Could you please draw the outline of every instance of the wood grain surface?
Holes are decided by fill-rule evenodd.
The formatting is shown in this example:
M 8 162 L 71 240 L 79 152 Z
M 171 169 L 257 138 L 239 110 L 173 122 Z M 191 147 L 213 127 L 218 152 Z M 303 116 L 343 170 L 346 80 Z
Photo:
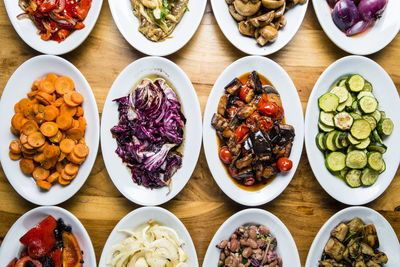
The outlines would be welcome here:
M 292 181 L 283 193 L 273 201 L 260 207 L 277 215 L 289 229 L 295 239 L 303 267 L 313 239 L 325 221 L 336 212 L 346 207 L 329 196 L 318 183 L 312 172 L 304 149 L 299 167 Z M 171 211 L 184 223 L 191 235 L 201 264 L 210 241 L 221 224 L 230 216 L 247 207 L 236 204 L 222 192 L 214 181 L 208 167 L 202 149 L 195 171 L 185 188 L 172 200 L 161 206 Z M 83 74 L 91 85 L 101 112 L 109 89 L 117 76 L 128 64 L 144 55 L 138 52 L 125 41 L 113 22 L 107 1 L 104 2 L 97 24 L 87 40 L 72 52 L 63 56 L 74 64 Z M 84 185 L 74 197 L 60 205 L 75 214 L 85 226 L 91 237 L 98 262 L 106 240 L 116 223 L 129 212 L 138 207 L 123 197 L 113 184 L 105 168 L 100 150 L 91 174 Z M 201 24 L 192 40 L 182 49 L 168 57 L 180 66 L 187 74 L 193 83 L 203 112 L 210 91 L 218 76 L 230 63 L 246 55 L 232 46 L 224 36 L 216 23 L 209 2 Z M 320 75 L 331 63 L 347 54 L 335 46 L 324 33 L 320 26 L 310 3 L 302 26 L 291 42 L 284 48 L 269 57 L 278 63 L 288 72 L 297 88 L 304 111 L 313 86 Z M 3 0 L 0 4 L 0 92 L 4 88 L 9 78 L 16 68 L 26 60 L 39 54 L 22 41 L 13 28 L 6 13 Z M 35 207 L 17 194 L 9 183 L 2 170 L 0 170 L 0 243 L 11 226 L 22 214 Z M 378 199 L 367 205 L 381 213 L 390 223 L 400 238 L 400 174 L 398 169 L 396 176 L 388 189 Z M 400 79 L 400 39 L 398 35 L 386 48 L 370 57 L 377 62 L 389 73 L 399 91 Z M 0 119 L 2 127 L 8 123 Z

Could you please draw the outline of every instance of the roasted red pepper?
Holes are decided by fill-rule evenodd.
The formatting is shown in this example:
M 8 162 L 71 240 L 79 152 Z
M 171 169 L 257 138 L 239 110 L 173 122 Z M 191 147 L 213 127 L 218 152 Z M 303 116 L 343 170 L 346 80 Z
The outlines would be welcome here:
M 50 255 L 54 263 L 54 267 L 61 267 L 62 248 L 59 248 L 57 249 L 53 251 L 52 251 Z
M 91 6 L 91 1 L 93 0 L 82 0 L 78 3 L 77 14 L 77 15 L 80 20 L 84 20 L 87 15 L 89 10 Z
M 6 266 L 9 267 L 14 267 L 16 263 L 18 260 L 16 257 L 15 258 L 11 260 L 11 262 Z
M 38 9 L 39 9 L 40 12 L 45 13 L 46 13 L 52 10 L 57 8 L 57 1 L 55 0 L 44 0 L 43 3 L 40 4 Z

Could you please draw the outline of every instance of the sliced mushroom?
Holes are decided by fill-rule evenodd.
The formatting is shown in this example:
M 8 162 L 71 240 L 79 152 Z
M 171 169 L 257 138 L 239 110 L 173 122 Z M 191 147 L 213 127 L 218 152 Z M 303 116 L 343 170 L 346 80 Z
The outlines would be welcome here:
M 234 6 L 236 10 L 240 15 L 245 16 L 251 16 L 255 14 L 259 11 L 261 4 L 261 2 L 259 1 L 254 3 L 250 1 L 249 0 L 246 4 L 244 1 L 240 0 L 235 0 L 234 2 Z
M 268 41 L 262 36 L 261 35 L 257 37 L 256 36 L 256 41 L 260 46 L 264 46 Z
M 286 26 L 286 20 L 284 16 L 282 16 L 280 17 L 274 21 L 275 28 L 280 29 L 278 28 L 282 28 Z
M 239 24 L 239 32 L 244 35 L 249 36 L 253 36 L 255 31 L 255 28 L 248 22 L 250 21 L 241 21 Z
M 233 0 L 225 0 L 228 5 L 229 5 L 233 4 Z
M 270 9 L 276 9 L 282 6 L 283 4 L 284 6 L 285 0 L 262 0 L 262 3 L 265 8 Z
M 229 11 L 232 17 L 237 21 L 241 21 L 245 19 L 246 18 L 238 13 L 233 5 L 229 5 Z
M 277 29 L 269 25 L 268 25 L 264 27 L 260 30 L 260 32 L 261 36 L 269 42 L 273 42 L 275 41 L 278 34 L 278 33 Z
M 275 12 L 275 18 L 283 16 L 284 13 L 286 8 L 286 2 L 284 1 L 283 5 L 277 10 Z
M 259 27 L 261 26 L 261 22 L 268 24 L 274 19 L 274 11 L 270 11 L 270 12 L 264 14 L 257 17 L 252 18 L 249 20 L 251 24 L 255 27 Z

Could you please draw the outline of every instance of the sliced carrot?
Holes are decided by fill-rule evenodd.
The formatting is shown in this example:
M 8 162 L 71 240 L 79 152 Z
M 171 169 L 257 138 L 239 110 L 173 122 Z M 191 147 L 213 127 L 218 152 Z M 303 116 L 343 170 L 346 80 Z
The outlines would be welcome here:
M 14 109 L 15 113 L 20 113 L 21 111 L 20 103 L 18 102 L 14 105 Z
M 83 130 L 84 132 L 86 128 L 86 119 L 83 117 L 79 117 L 78 120 L 79 124 L 79 128 Z
M 27 92 L 27 96 L 30 98 L 35 97 L 33 96 L 37 95 L 38 91 L 36 90 L 34 91 L 32 91 L 28 93 Z
M 23 125 L 24 121 L 25 120 L 26 120 L 23 114 L 24 113 L 18 113 L 14 114 L 14 115 L 11 120 L 11 124 L 16 130 L 20 131 Z
M 19 136 L 20 134 L 20 132 L 11 125 L 10 128 L 10 130 L 12 133 L 13 134 L 16 136 Z
M 82 106 L 79 106 L 75 109 L 77 110 L 75 115 L 76 117 L 80 117 L 84 115 L 84 110 Z
M 60 149 L 63 153 L 68 154 L 72 152 L 75 146 L 75 142 L 71 139 L 68 138 L 64 139 L 60 142 Z
M 89 147 L 86 145 L 82 144 L 78 144 L 74 147 L 73 152 L 77 157 L 83 158 L 87 156 L 89 152 Z
M 59 184 L 63 185 L 67 185 L 70 184 L 71 180 L 67 180 L 63 179 L 61 175 L 60 176 L 58 179 Z
M 37 122 L 33 120 L 27 120 L 29 121 L 25 122 L 21 129 L 22 133 L 28 136 L 29 135 L 34 132 L 38 131 L 39 128 Z
M 23 158 L 19 163 L 21 171 L 25 174 L 31 174 L 33 171 L 35 167 L 33 160 Z
M 45 190 L 49 190 L 51 188 L 52 184 L 44 180 L 37 180 L 36 182 L 37 186 L 38 186 L 43 189 Z
M 45 159 L 45 157 L 43 153 L 37 153 L 33 156 L 33 160 L 38 163 L 40 163 L 44 161 Z
M 13 160 L 19 160 L 21 157 L 22 156 L 21 153 L 14 153 L 10 151 L 9 154 L 10 159 Z
M 31 99 L 31 104 L 33 105 L 37 103 L 39 103 L 39 102 L 36 98 L 32 98 L 34 99 Z
M 64 168 L 66 164 L 65 161 L 61 161 L 63 162 L 57 162 L 55 166 L 55 167 L 57 171 L 57 172 L 61 173 Z
M 57 181 L 60 176 L 60 173 L 56 171 L 52 173 L 47 177 L 48 178 L 46 180 L 50 183 L 55 183 L 53 182 Z
M 79 104 L 74 102 L 72 99 L 72 95 L 74 94 L 74 91 L 70 91 L 70 92 L 64 94 L 64 99 L 65 103 L 69 106 L 74 107 L 78 106 Z
M 33 178 L 36 180 L 44 180 L 50 175 L 50 171 L 42 167 L 39 166 L 35 168 L 32 174 Z
M 31 103 L 28 103 L 25 107 L 23 112 L 25 117 L 28 119 L 33 119 L 35 117 L 34 108 L 33 110 L 34 103 L 30 102 Z
M 55 136 L 57 133 L 59 129 L 58 128 L 58 124 L 57 124 L 53 122 L 45 122 L 40 126 L 40 130 L 43 135 L 49 137 Z
M 61 178 L 65 180 L 71 180 L 75 178 L 76 176 L 76 172 L 74 175 L 70 175 L 66 173 L 65 168 L 64 169 L 61 173 Z
M 49 94 L 45 92 L 41 91 L 35 96 L 35 100 L 36 99 L 41 103 L 45 105 L 49 105 L 53 100 L 53 99 L 52 95 Z
M 67 130 L 67 129 L 71 128 L 72 124 L 72 117 L 67 114 L 62 113 L 62 114 L 57 117 L 56 122 L 57 126 L 61 129 L 63 130 Z
M 39 86 L 39 90 L 46 93 L 51 94 L 55 91 L 55 87 L 53 82 L 49 80 L 45 79 L 41 79 Z
M 44 149 L 43 153 L 46 159 L 50 159 L 54 157 L 57 157 L 59 153 L 59 150 L 57 146 L 53 145 L 49 145 Z
M 18 103 L 14 105 L 14 109 L 16 113 L 22 113 L 23 111 L 24 106 L 31 101 L 27 98 L 22 98 Z
M 49 105 L 44 108 L 44 119 L 47 121 L 54 121 L 57 117 L 59 113 L 59 111 L 56 106 L 50 105 Z
M 71 153 L 69 155 L 68 153 L 67 159 L 71 162 L 75 164 L 80 164 L 84 162 L 85 158 L 86 157 L 79 157 L 75 155 L 77 154 Z
M 71 91 L 73 91 L 75 87 L 73 82 L 71 78 L 64 76 L 57 78 L 55 82 L 55 86 L 56 90 L 59 95 L 63 95 L 68 92 Z
M 32 155 L 33 154 L 35 153 L 34 148 L 35 147 L 31 146 L 28 142 L 23 144 L 22 145 L 21 149 L 24 150 L 28 151 L 32 151 Z
M 79 128 L 79 121 L 74 119 L 73 119 L 71 128 Z
M 43 152 L 46 146 L 49 145 L 50 145 L 48 141 L 46 141 L 41 147 L 37 148 L 38 153 L 39 152 Z
M 35 120 L 38 124 L 42 124 L 44 121 L 44 113 L 39 113 L 35 115 Z
M 57 161 L 60 162 L 64 160 L 66 158 L 66 154 L 62 152 L 61 151 Z
M 83 95 L 78 92 L 74 91 L 71 94 L 71 100 L 75 103 L 79 105 L 84 101 L 84 99 Z
M 35 153 L 35 150 L 28 148 L 30 147 L 28 143 L 27 143 L 21 146 L 21 151 L 25 156 L 25 154 L 28 155 L 32 155 L 32 157 Z
M 57 80 L 58 77 L 59 76 L 53 73 L 49 73 L 46 77 L 45 79 L 53 83 L 55 83 L 56 79 Z
M 11 152 L 15 154 L 20 154 L 21 152 L 21 144 L 20 140 L 12 140 L 10 143 L 9 147 L 10 151 Z
M 26 135 L 22 133 L 20 135 L 20 140 L 21 144 L 24 144 L 28 142 L 27 135 Z
M 27 154 L 23 152 L 22 151 L 22 156 L 24 159 L 28 159 L 33 160 L 33 158 L 34 154 Z
M 82 129 L 78 128 L 72 128 L 70 129 L 66 132 L 67 139 L 68 138 L 69 138 L 73 140 L 77 140 L 77 141 L 81 139 L 84 135 L 84 131 Z
M 51 137 L 49 137 L 49 141 L 53 143 L 58 143 L 62 140 L 63 136 L 63 134 L 59 129 L 57 133 L 57 134 Z
M 54 158 L 46 159 L 45 160 L 41 162 L 41 166 L 44 168 L 49 170 L 55 166 L 57 162 L 57 158 L 56 157 L 52 157 Z
M 77 142 L 80 144 L 85 144 L 86 146 L 86 142 L 84 137 L 83 137 Z
M 60 114 L 67 114 L 71 116 L 72 118 L 76 113 L 77 109 L 78 108 L 69 106 L 65 103 L 63 103 L 60 107 Z
M 59 107 L 63 104 L 65 103 L 63 97 L 61 97 L 57 98 L 54 102 L 53 105 L 58 108 Z
M 40 80 L 35 80 L 33 83 L 32 88 L 31 86 L 31 90 L 34 90 L 32 91 L 37 90 L 38 90 L 39 84 L 40 84 Z
M 66 173 L 67 174 L 72 176 L 77 174 L 79 169 L 79 166 L 75 164 L 71 163 L 68 163 L 65 167 L 64 169 Z
M 46 142 L 44 135 L 43 136 L 41 132 L 34 132 L 29 135 L 28 136 L 28 144 L 34 148 L 38 148 L 45 144 L 45 140 Z

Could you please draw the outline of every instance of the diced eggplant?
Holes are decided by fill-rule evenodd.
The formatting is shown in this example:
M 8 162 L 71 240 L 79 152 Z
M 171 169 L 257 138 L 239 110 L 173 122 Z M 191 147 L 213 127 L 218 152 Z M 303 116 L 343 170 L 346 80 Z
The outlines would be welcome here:
M 253 172 L 251 167 L 249 167 L 239 170 L 238 174 L 237 179 L 241 180 L 247 177 L 249 177 L 253 176 Z
M 212 118 L 211 123 L 214 128 L 219 131 L 223 131 L 228 125 L 229 121 L 225 118 L 219 114 L 217 113 L 215 113 Z
M 237 114 L 236 114 L 239 119 L 245 119 L 251 116 L 256 110 L 257 109 L 256 106 L 250 105 L 245 105 L 237 111 Z
M 223 137 L 227 138 L 231 138 L 234 134 L 234 133 L 228 126 L 222 133 Z
M 271 166 L 268 166 L 264 168 L 262 172 L 262 178 L 267 179 L 271 178 L 275 175 L 276 175 L 278 171 L 277 170 L 275 167 Z
M 239 154 L 241 149 L 241 145 L 240 144 L 236 144 L 235 139 L 234 141 L 234 136 L 232 136 L 232 137 L 228 139 L 227 145 L 229 149 L 229 150 L 233 155 L 237 155 Z
M 245 100 L 246 103 L 250 103 L 253 99 L 255 94 L 254 91 L 254 89 L 250 89 L 247 93 L 244 100 Z
M 337 261 L 339 261 L 343 259 L 343 253 L 345 250 L 345 246 L 341 243 L 335 238 L 330 238 L 326 244 L 324 250 L 326 254 Z
M 339 241 L 343 242 L 343 241 L 347 235 L 348 231 L 349 231 L 349 227 L 344 223 L 340 223 L 332 232 L 331 234 L 332 236 L 337 238 Z
M 379 242 L 375 226 L 372 224 L 369 225 L 365 225 L 362 230 L 363 234 L 363 241 L 373 248 L 378 248 L 379 246 Z
M 252 154 L 253 152 L 253 146 L 252 142 L 250 138 L 247 138 L 244 142 L 242 146 L 242 150 L 244 150 L 244 154 Z
M 217 110 L 220 115 L 224 116 L 226 110 L 228 99 L 228 98 L 227 94 L 223 94 L 225 95 L 222 95 L 219 101 Z
M 273 148 L 273 153 L 277 159 L 281 158 L 282 157 L 289 157 L 291 152 L 292 147 L 292 143 L 291 142 L 287 142 L 286 145 L 281 146 L 279 145 L 275 145 Z
M 353 219 L 348 223 L 349 229 L 351 232 L 356 233 L 360 232 L 363 228 L 364 227 L 364 223 L 363 222 L 360 218 L 357 217 Z
M 248 82 L 250 87 L 254 89 L 257 94 L 263 93 L 262 92 L 262 84 L 260 80 L 257 72 L 256 71 L 252 71 L 249 75 L 249 77 Z
M 271 152 L 271 144 L 270 142 L 263 133 L 260 130 L 250 135 L 252 140 L 251 140 L 253 144 L 255 153 L 258 155 L 263 155 Z
M 386 254 L 380 251 L 378 251 L 374 257 L 372 259 L 373 262 L 380 264 L 386 264 L 388 262 L 388 258 Z
M 375 255 L 374 251 L 370 246 L 363 242 L 360 243 L 361 251 L 362 253 L 366 255 L 373 256 Z
M 224 139 L 223 132 L 217 130 L 216 133 L 221 142 L 223 142 Z
M 237 169 L 243 169 L 243 168 L 251 166 L 253 158 L 251 154 L 248 155 L 243 157 L 237 160 L 235 165 Z
M 279 126 L 279 132 L 280 136 L 286 139 L 288 143 L 289 142 L 292 142 L 295 136 L 295 131 L 293 126 L 288 124 L 284 124 L 280 123 Z
M 350 258 L 356 259 L 357 258 L 361 255 L 361 248 L 359 242 L 355 242 L 355 240 L 354 239 L 350 239 L 349 243 L 347 245 L 349 252 Z
M 227 84 L 224 88 L 229 94 L 234 95 L 241 89 L 242 84 L 238 78 L 234 78 L 231 82 Z
M 279 95 L 279 94 L 275 88 L 273 86 L 269 85 L 264 85 L 262 88 L 263 93 L 270 94 L 274 94 Z
M 279 107 L 282 107 L 282 104 L 281 99 L 279 94 L 272 93 L 268 93 L 267 96 L 268 101 L 274 103 Z

